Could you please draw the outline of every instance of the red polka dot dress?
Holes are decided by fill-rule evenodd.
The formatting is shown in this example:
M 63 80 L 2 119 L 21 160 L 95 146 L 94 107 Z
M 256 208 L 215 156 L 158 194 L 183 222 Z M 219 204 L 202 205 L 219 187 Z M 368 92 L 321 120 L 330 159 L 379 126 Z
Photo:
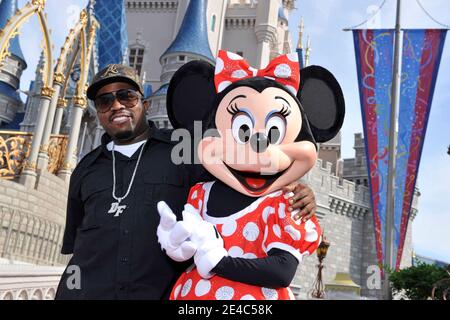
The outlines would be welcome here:
M 207 214 L 207 204 L 210 190 L 214 182 L 200 183 L 191 188 L 187 205 L 192 205 L 205 221 L 215 224 L 223 239 L 225 248 L 231 257 L 252 259 L 257 258 L 264 258 L 271 249 L 275 248 L 287 251 L 296 257 L 300 263 L 305 256 L 313 254 L 321 240 L 321 229 L 315 217 L 306 222 L 296 222 L 292 219 L 288 210 L 288 201 L 282 192 L 280 191 L 258 198 L 246 208 L 240 211 L 221 218 L 212 217 Z M 203 279 L 198 273 L 194 265 L 180 276 L 173 289 L 170 298 L 172 300 L 286 300 L 294 299 L 290 288 L 273 289 L 250 285 L 226 279 L 217 275 L 209 279 Z

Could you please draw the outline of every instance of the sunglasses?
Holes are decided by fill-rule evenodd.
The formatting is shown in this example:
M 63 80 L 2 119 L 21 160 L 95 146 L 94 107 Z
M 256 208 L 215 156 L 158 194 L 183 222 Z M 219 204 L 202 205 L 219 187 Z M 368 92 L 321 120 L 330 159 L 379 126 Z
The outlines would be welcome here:
M 119 103 L 127 108 L 131 108 L 135 107 L 138 103 L 141 97 L 139 93 L 135 90 L 131 89 L 122 89 L 117 91 L 113 92 L 106 93 L 99 96 L 94 99 L 94 103 L 97 111 L 100 113 L 105 113 L 109 111 L 113 105 L 116 99 Z

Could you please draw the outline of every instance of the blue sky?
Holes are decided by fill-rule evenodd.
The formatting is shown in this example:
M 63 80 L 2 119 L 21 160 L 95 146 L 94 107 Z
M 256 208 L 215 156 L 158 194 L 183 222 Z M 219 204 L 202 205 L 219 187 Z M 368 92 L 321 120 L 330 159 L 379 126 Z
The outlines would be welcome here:
M 342 132 L 343 158 L 351 158 L 354 154 L 353 147 L 354 133 L 362 132 L 362 127 L 352 34 L 341 29 L 359 24 L 369 18 L 374 9 L 381 4 L 383 0 L 297 0 L 296 9 L 290 16 L 290 27 L 293 37 L 293 44 L 297 43 L 300 16 L 304 17 L 306 34 L 311 36 L 312 50 L 310 63 L 324 66 L 333 72 L 341 84 L 346 98 L 347 112 Z M 447 235 L 450 229 L 450 207 L 446 201 L 450 195 L 450 157 L 445 153 L 450 142 L 450 114 L 448 104 L 450 97 L 450 37 L 448 36 L 444 50 L 426 137 L 418 180 L 421 196 L 419 200 L 419 213 L 413 224 L 413 244 L 417 254 L 450 262 L 450 242 Z M 87 0 L 47 0 L 46 9 L 54 43 L 54 59 L 59 55 L 60 48 L 69 30 L 77 20 L 80 8 L 86 6 Z M 34 79 L 36 66 L 41 50 L 41 37 L 37 20 L 35 17 L 21 29 L 20 42 L 29 67 L 22 76 L 21 89 L 27 91 L 30 80 Z M 402 28 L 440 28 L 420 9 L 415 0 L 403 0 Z M 421 0 L 426 9 L 440 22 L 450 25 L 450 0 Z M 383 28 L 393 28 L 395 21 L 395 0 L 387 0 L 386 4 L 377 16 L 369 22 L 373 26 Z M 27 1 L 19 0 L 21 8 Z

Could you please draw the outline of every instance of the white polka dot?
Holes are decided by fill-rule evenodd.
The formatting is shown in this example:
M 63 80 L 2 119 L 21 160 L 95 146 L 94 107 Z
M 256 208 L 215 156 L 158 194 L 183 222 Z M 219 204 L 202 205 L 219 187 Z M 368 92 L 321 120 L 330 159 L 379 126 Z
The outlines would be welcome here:
M 181 292 L 181 296 L 184 297 L 190 292 L 192 285 L 192 280 L 190 279 L 188 280 L 187 280 L 185 284 L 184 284 L 182 289 Z
M 227 237 L 228 237 L 234 234 L 237 228 L 237 224 L 235 220 L 230 220 L 223 224 L 222 229 L 222 236 Z
M 241 69 L 242 70 L 237 70 L 233 71 L 233 72 L 231 76 L 233 78 L 239 79 L 247 77 L 248 75 L 245 71 Z
M 222 59 L 221 58 L 217 58 L 216 62 L 215 73 L 216 75 L 221 73 L 223 71 L 224 67 L 224 63 Z
M 224 90 L 230 85 L 233 83 L 230 81 L 224 81 L 220 83 L 218 87 L 218 92 L 222 92 Z
M 298 54 L 296 53 L 289 53 L 291 54 L 287 54 L 287 57 L 290 61 L 295 62 L 299 62 Z
M 279 64 L 275 69 L 274 73 L 276 77 L 281 78 L 288 78 L 291 76 L 292 72 L 290 67 L 286 64 Z
M 242 296 L 240 300 L 256 300 L 252 295 L 248 294 L 243 296 Z
M 194 192 L 192 195 L 191 199 L 193 200 L 197 198 L 198 192 L 197 190 L 195 191 Z
M 297 95 L 298 90 L 292 86 L 288 85 L 285 85 L 286 89 L 288 89 L 292 94 Z
M 277 300 L 278 298 L 278 294 L 276 290 L 275 289 L 267 288 L 263 288 L 261 289 L 264 296 L 267 300 Z
M 319 236 L 316 230 L 316 227 L 314 223 L 310 220 L 308 220 L 305 224 L 305 229 L 306 233 L 305 240 L 309 242 L 316 242 Z
M 197 284 L 195 288 L 195 293 L 197 297 L 200 297 L 205 295 L 210 291 L 211 287 L 211 282 L 208 280 L 201 279 Z
M 251 253 L 247 253 L 243 255 L 243 258 L 248 259 L 256 259 L 257 257 L 255 254 Z
M 280 225 L 275 224 L 274 226 L 273 224 L 273 228 L 272 226 L 274 234 L 279 238 L 281 238 L 281 230 L 279 226 Z
M 291 225 L 287 225 L 284 229 L 291 237 L 294 241 L 296 241 L 300 240 L 301 236 L 301 235 L 300 231 L 296 229 L 292 226 Z
M 280 219 L 284 219 L 286 216 L 285 211 L 286 207 L 285 203 L 281 203 L 279 204 L 278 215 Z
M 258 226 L 253 222 L 248 222 L 244 228 L 243 233 L 244 238 L 248 241 L 255 241 L 258 237 L 260 232 Z
M 223 286 L 217 290 L 215 294 L 215 298 L 218 300 L 230 300 L 233 298 L 234 294 L 234 289 L 228 286 Z
M 267 223 L 268 217 L 269 215 L 274 213 L 275 212 L 275 208 L 269 206 L 269 207 L 264 208 L 262 215 L 264 223 L 268 224 Z
M 237 246 L 232 246 L 228 251 L 229 256 L 233 257 L 234 258 L 239 258 L 243 256 L 244 254 L 244 253 L 243 249 Z
M 234 60 L 241 60 L 244 58 L 232 52 L 227 52 L 227 55 L 229 59 Z
M 182 287 L 181 283 L 180 285 L 179 285 L 175 288 L 174 295 L 174 299 L 176 300 L 179 294 Z

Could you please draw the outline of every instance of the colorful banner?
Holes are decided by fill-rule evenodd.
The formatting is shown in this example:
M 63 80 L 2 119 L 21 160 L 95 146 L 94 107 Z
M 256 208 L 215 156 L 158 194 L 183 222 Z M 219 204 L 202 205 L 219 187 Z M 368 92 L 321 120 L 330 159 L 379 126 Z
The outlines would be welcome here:
M 387 207 L 388 156 L 391 104 L 391 92 L 393 73 L 394 30 L 389 29 L 381 30 L 353 30 L 359 87 L 366 151 L 367 166 L 369 173 L 369 183 L 371 195 L 371 201 L 375 230 L 377 256 L 380 267 L 384 266 L 383 262 L 385 243 L 385 227 Z
M 394 237 L 395 245 L 396 269 L 399 269 L 405 240 L 414 192 L 427 125 L 443 48 L 447 30 L 438 29 L 416 30 L 404 30 L 403 37 L 402 71 L 401 75 L 400 98 L 396 160 L 396 180 L 394 220 L 395 232 Z

